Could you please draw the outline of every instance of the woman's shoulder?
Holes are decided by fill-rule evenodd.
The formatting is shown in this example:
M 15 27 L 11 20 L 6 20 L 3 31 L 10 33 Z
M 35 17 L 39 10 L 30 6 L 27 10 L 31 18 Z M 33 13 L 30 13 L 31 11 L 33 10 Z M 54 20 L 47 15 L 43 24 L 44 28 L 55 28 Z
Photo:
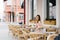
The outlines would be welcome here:
M 37 22 L 40 23 L 41 23 L 41 21 Z

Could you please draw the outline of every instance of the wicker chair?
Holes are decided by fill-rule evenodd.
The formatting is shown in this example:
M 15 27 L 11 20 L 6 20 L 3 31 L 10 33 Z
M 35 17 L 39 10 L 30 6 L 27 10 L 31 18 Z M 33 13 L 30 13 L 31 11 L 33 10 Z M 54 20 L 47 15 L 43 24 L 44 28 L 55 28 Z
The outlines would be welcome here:
M 47 38 L 47 40 L 54 40 L 55 37 L 59 35 L 56 34 L 51 34 L 53 35 L 49 35 Z

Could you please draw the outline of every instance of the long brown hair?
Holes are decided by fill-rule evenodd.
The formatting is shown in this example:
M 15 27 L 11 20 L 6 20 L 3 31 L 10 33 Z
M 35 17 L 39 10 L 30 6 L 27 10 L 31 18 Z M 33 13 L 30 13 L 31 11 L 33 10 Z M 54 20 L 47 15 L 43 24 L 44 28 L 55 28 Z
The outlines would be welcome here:
M 40 15 L 36 15 L 39 17 L 38 21 L 41 21 L 41 19 Z

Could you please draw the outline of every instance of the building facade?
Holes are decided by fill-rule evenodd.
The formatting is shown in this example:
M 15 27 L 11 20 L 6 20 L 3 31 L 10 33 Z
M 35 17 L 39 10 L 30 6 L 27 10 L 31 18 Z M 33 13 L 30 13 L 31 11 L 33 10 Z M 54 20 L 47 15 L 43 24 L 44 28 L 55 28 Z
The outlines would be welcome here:
M 23 23 L 24 19 L 24 0 L 6 0 L 4 1 L 5 7 L 5 12 L 4 10 L 5 14 L 5 21 L 8 22 L 21 22 L 22 21 Z M 21 17 L 21 15 L 22 15 L 22 16 Z

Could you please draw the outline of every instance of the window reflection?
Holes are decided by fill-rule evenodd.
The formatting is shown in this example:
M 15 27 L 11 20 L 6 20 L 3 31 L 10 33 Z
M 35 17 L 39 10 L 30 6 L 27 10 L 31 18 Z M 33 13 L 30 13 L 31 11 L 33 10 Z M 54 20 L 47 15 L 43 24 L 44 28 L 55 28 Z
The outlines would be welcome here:
M 56 19 L 56 0 L 47 0 L 47 19 Z
M 34 19 L 34 18 L 37 14 L 37 0 L 32 0 L 31 3 L 31 12 L 32 18 L 30 19 Z

